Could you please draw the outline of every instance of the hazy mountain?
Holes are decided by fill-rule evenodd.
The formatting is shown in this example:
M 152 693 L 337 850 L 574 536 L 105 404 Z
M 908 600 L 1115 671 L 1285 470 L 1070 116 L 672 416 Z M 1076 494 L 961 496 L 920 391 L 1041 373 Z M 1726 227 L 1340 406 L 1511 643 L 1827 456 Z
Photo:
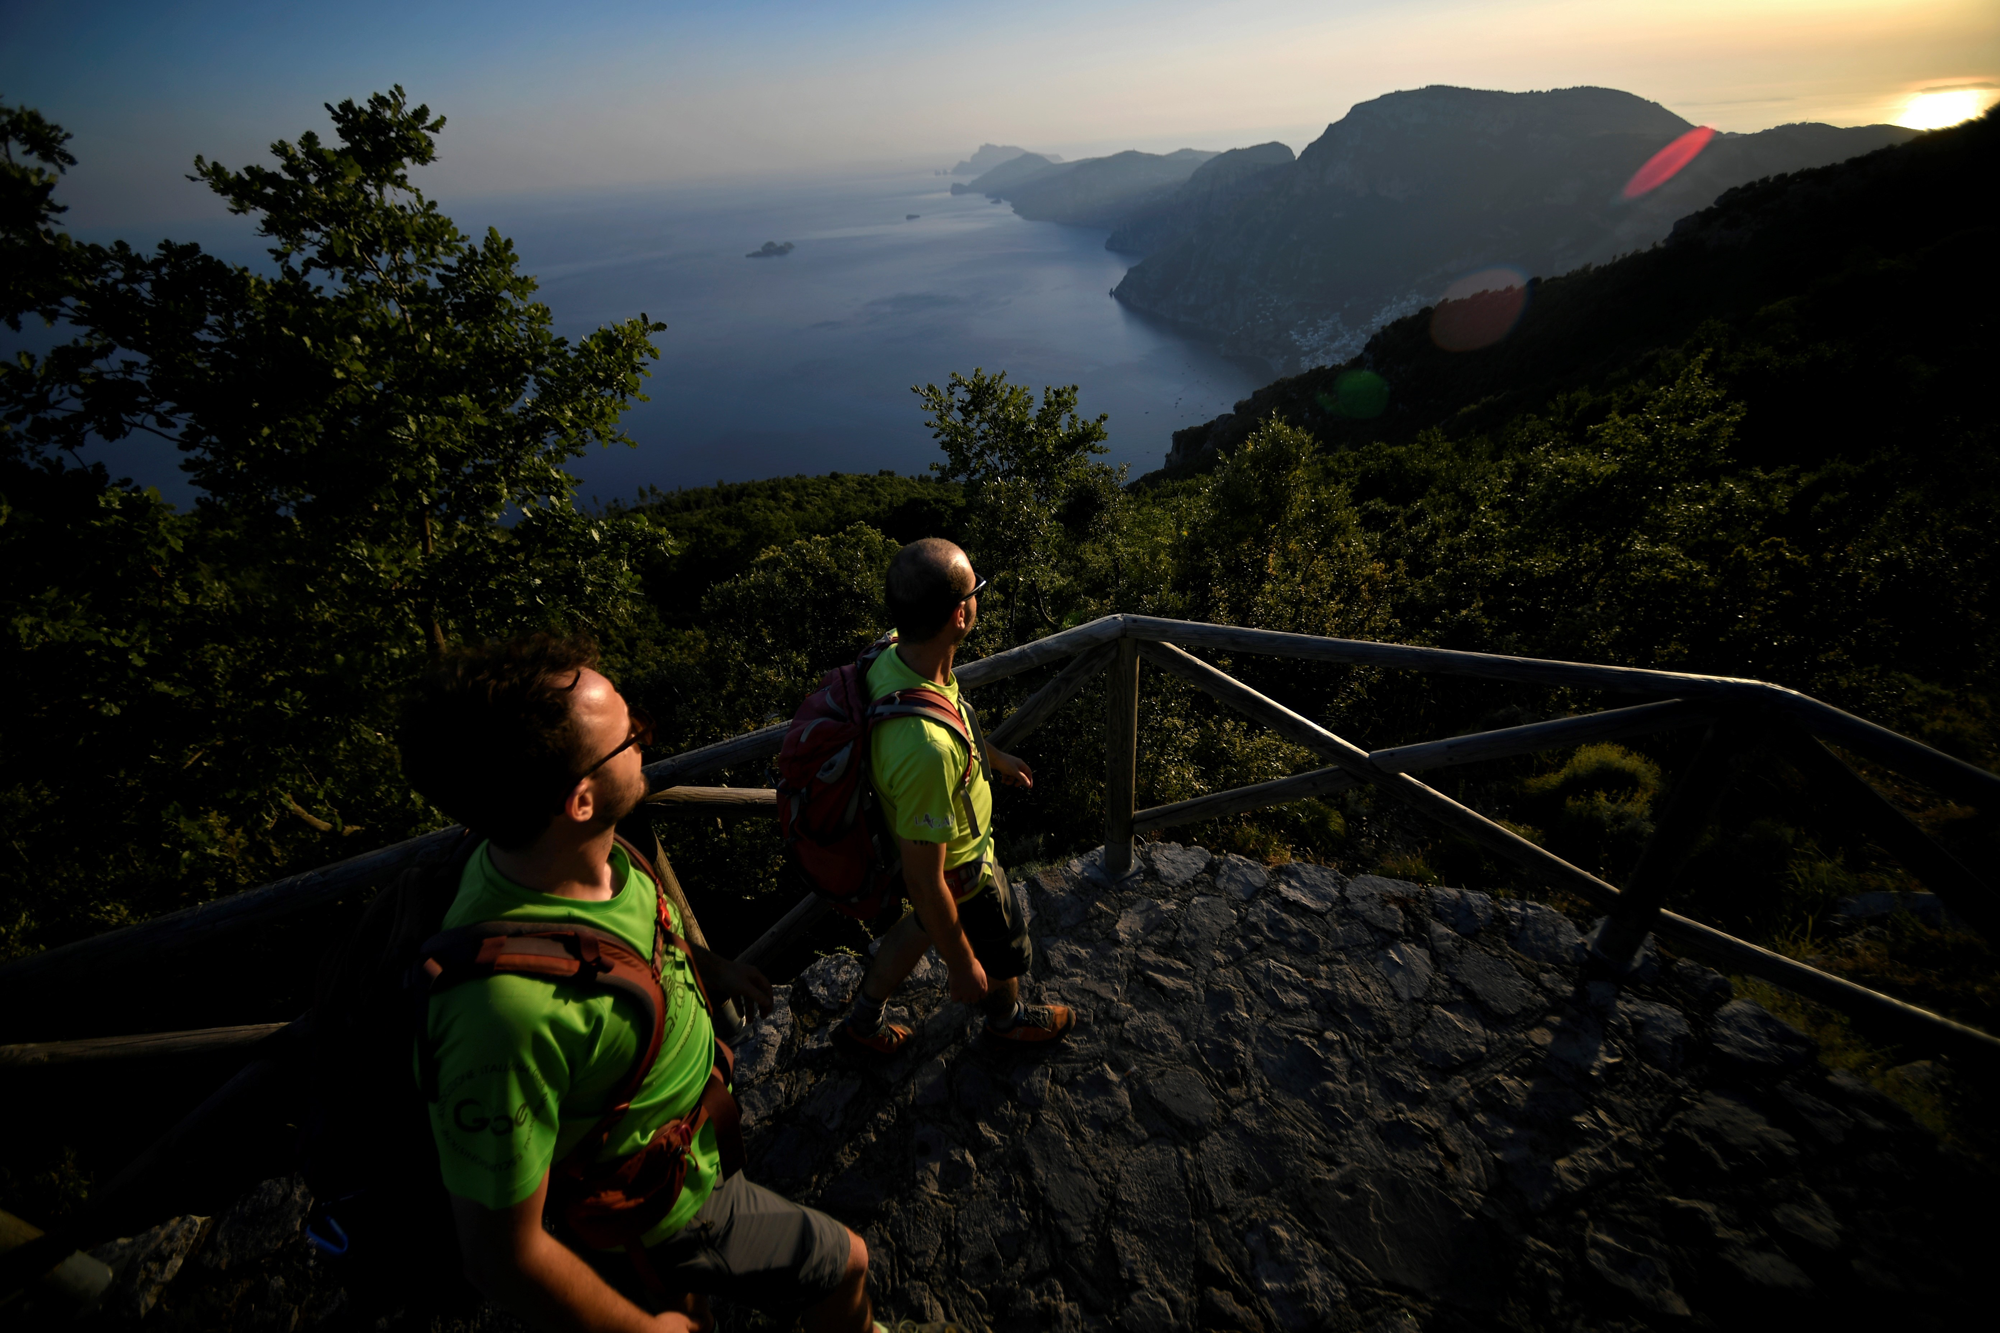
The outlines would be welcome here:
M 1913 138 L 1914 132 L 1891 126 L 1790 125 L 1749 135 L 1718 135 L 1692 164 L 1651 194 L 1626 202 L 1620 190 L 1641 165 L 1692 125 L 1659 105 L 1617 90 L 1590 87 L 1524 94 L 1434 86 L 1359 103 L 1288 166 L 1277 166 L 1244 197 L 1197 222 L 1189 234 L 1134 266 L 1115 291 L 1132 308 L 1200 328 L 1286 372 L 1351 357 L 1378 326 L 1435 301 L 1455 278 L 1488 266 L 1509 265 L 1531 275 L 1552 275 L 1644 248 L 1667 235 L 1675 220 L 1710 204 L 1727 188 L 1769 175 L 1828 164 Z
M 951 187 L 951 194 L 985 193 L 1000 197 L 1001 193 L 1052 168 L 1055 164 L 1055 159 L 1040 154 L 1024 153 L 1001 163 L 969 183 L 954 182 Z
M 1105 157 L 1055 165 L 1009 180 L 998 179 L 999 171 L 983 176 L 969 188 L 1006 199 L 1020 216 L 1033 220 L 1115 228 L 1125 217 L 1158 208 L 1204 164 L 1220 155 L 1213 152 L 1184 149 L 1162 155 L 1130 150 Z M 1015 167 L 1009 162 L 1000 171 Z
M 1247 197 L 1276 185 L 1283 177 L 1282 169 L 1293 165 L 1296 156 L 1286 144 L 1271 142 L 1251 147 L 1229 150 L 1209 160 L 1156 205 L 1140 209 L 1122 219 L 1106 243 L 1107 250 L 1143 255 L 1164 248 L 1190 234 L 1201 223 L 1223 215 Z
M 1978 181 L 2000 175 L 2000 116 L 1921 136 L 1909 144 L 1833 165 L 1760 179 L 1679 220 L 1660 245 L 1539 282 L 1508 336 L 1478 351 L 1445 351 L 1433 337 L 1434 308 L 1386 323 L 1347 366 L 1315 368 L 1268 384 L 1213 421 L 1175 433 L 1168 474 L 1203 470 L 1273 416 L 1307 428 L 1328 449 L 1408 445 L 1434 430 L 1456 439 L 1503 438 L 1510 422 L 1531 413 L 1601 419 L 1601 409 L 1577 409 L 1574 398 L 1673 375 L 1689 355 L 1712 351 L 1711 371 L 1752 406 L 1736 434 L 1739 458 L 1756 467 L 1819 466 L 1834 457 L 1868 457 L 1893 447 L 1932 457 L 1992 457 L 1990 375 L 2000 331 L 1990 315 L 2000 298 L 1989 257 L 2000 235 Z M 1349 411 L 1338 396 L 1343 381 L 1364 368 L 1386 395 L 1366 411 Z
M 966 160 L 957 163 L 951 170 L 950 175 L 980 175 L 1012 159 L 1022 156 L 1027 151 L 1017 146 L 1004 146 L 985 143 Z M 1062 160 L 1058 154 L 1043 155 L 1046 161 L 1055 162 Z

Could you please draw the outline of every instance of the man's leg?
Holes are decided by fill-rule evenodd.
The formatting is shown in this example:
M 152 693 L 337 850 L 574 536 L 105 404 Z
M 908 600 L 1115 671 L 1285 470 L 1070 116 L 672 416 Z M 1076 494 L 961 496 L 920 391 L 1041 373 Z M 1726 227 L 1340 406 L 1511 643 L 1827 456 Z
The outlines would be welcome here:
M 739 1172 L 718 1186 L 685 1230 L 648 1250 L 647 1259 L 658 1282 L 669 1290 L 696 1292 L 756 1308 L 789 1320 L 803 1314 L 808 1333 L 871 1333 L 872 1313 L 866 1290 L 869 1253 L 863 1239 L 829 1215 L 797 1204 L 746 1180 Z M 621 1255 L 601 1254 L 594 1259 L 609 1268 L 628 1263 Z
M 910 1028 L 883 1022 L 883 1005 L 921 961 L 931 944 L 912 910 L 881 936 L 876 955 L 863 979 L 847 1018 L 834 1032 L 839 1043 L 859 1058 L 876 1059 L 895 1055 L 912 1036 Z
M 861 986 L 861 994 L 880 1003 L 888 999 L 916 967 L 931 947 L 931 942 L 914 911 L 907 913 L 881 937 L 881 942 Z
M 988 995 L 980 1004 L 989 1038 L 1018 1043 L 1035 1043 L 1061 1039 L 1074 1025 L 1074 1012 L 1066 1005 L 1049 1003 L 1025 1005 L 1020 1000 L 1019 977 L 1029 972 L 1034 951 L 1016 892 L 1003 871 L 996 868 L 990 888 L 961 905 L 960 919 L 989 983 Z
M 1019 982 L 1017 977 L 1009 977 L 997 982 L 990 982 L 987 996 L 980 1005 L 989 1029 L 1002 1030 L 1014 1024 L 1019 1007 Z
M 872 1306 L 865 1290 L 869 1259 L 867 1248 L 861 1237 L 848 1230 L 849 1254 L 847 1266 L 840 1285 L 806 1313 L 804 1320 L 806 1333 L 872 1333 Z

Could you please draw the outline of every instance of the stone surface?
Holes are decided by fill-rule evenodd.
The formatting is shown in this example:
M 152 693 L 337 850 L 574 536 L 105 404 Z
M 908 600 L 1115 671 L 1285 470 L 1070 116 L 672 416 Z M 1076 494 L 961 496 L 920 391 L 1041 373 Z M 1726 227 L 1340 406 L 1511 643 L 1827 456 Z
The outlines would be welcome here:
M 1816 1049 L 1810 1039 L 1752 1001 L 1733 1001 L 1721 1007 L 1713 1017 L 1712 1040 L 1715 1052 L 1724 1059 L 1751 1070 L 1778 1070 L 1803 1064 L 1812 1058 Z
M 114 1282 L 102 1305 L 106 1315 L 134 1320 L 142 1319 L 154 1308 L 166 1286 L 175 1279 L 189 1255 L 206 1234 L 211 1219 L 191 1215 L 172 1219 L 135 1236 L 117 1239 L 93 1250 L 91 1255 L 111 1268 Z
M 1269 875 L 1263 867 L 1245 858 L 1232 853 L 1225 857 L 1217 868 L 1214 879 L 1218 890 L 1242 901 L 1248 901 L 1269 884 Z
M 1212 859 L 1207 851 L 1199 847 L 1185 847 L 1169 843 L 1157 843 L 1149 846 L 1146 854 L 1149 865 L 1155 877 L 1169 889 L 1184 889 L 1199 875 L 1208 869 Z
M 949 1317 L 991 1328 L 1270 1330 L 1727 1325 L 1749 1291 L 1831 1317 L 1856 1305 L 1942 1328 L 1966 1243 L 1944 1219 L 1969 1193 L 1928 1138 L 1864 1084 L 1828 1077 L 1803 1036 L 1753 1004 L 1720 1002 L 1713 973 L 1676 960 L 1621 988 L 1587 980 L 1578 924 L 1542 905 L 1294 864 L 1269 873 L 1241 858 L 1153 845 L 1140 856 L 1146 873 L 1111 886 L 1067 866 L 1026 878 L 1042 941 L 1028 992 L 1075 1005 L 1080 1025 L 1069 1041 L 1035 1053 L 991 1048 L 933 980 L 898 997 L 924 1023 L 914 1054 L 858 1074 L 810 1035 L 829 1018 L 793 996 L 794 1032 L 764 1079 L 783 1089 L 749 1125 L 753 1177 L 829 1209 L 869 1238 L 883 1317 Z M 1921 1316 L 1866 1291 L 1863 1273 L 1904 1271 L 1913 1264 L 1934 1274 Z M 1856 1224 L 1862 1212 L 1908 1220 L 1891 1231 Z
M 295 1177 L 269 1179 L 244 1196 L 219 1220 L 200 1257 L 205 1267 L 224 1269 L 255 1262 L 276 1253 L 298 1235 L 312 1202 L 301 1178 Z
M 1327 867 L 1303 863 L 1289 863 L 1278 868 L 1276 879 L 1279 895 L 1285 902 L 1323 916 L 1337 906 L 1341 899 L 1341 891 L 1346 882 L 1345 877 Z
M 866 1238 L 879 1319 L 954 1320 L 971 1329 L 1416 1333 L 1420 1330 L 1709 1329 L 1778 1323 L 1954 1329 L 1977 1325 L 1991 1184 L 1868 1084 L 1818 1065 L 1807 1039 L 1687 960 L 1665 960 L 1653 980 L 1612 987 L 1579 966 L 1576 924 L 1534 904 L 1365 876 L 1347 883 L 1156 844 L 1142 850 L 1139 873 L 1108 885 L 1085 856 L 1020 880 L 1034 911 L 1037 961 L 1025 991 L 1074 1005 L 1079 1026 L 1065 1043 L 1028 1051 L 984 1042 L 976 1014 L 945 999 L 941 968 L 925 972 L 891 1002 L 918 1034 L 909 1052 L 879 1067 L 857 1068 L 827 1042 L 860 969 L 846 954 L 820 960 L 780 989 L 779 1010 L 744 1034 L 738 1071 L 752 1179 L 830 1213 Z M 520 1325 L 490 1308 L 468 1319 L 374 1309 L 336 1287 L 298 1234 L 296 1186 L 274 1180 L 226 1211 L 206 1242 L 200 1219 L 181 1219 L 115 1250 L 129 1283 L 118 1318 L 150 1329 L 511 1333 Z M 723 1332 L 787 1326 L 718 1302 Z

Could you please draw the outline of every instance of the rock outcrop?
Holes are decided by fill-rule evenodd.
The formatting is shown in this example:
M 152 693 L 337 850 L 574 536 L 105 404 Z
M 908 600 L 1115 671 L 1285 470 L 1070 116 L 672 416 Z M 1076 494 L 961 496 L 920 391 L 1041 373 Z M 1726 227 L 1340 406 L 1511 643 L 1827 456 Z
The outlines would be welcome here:
M 1620 990 L 1583 978 L 1584 937 L 1569 918 L 1536 904 L 1293 865 L 1271 871 L 1241 858 L 1159 843 L 1145 850 L 1143 872 L 1111 885 L 1091 859 L 1028 880 L 1038 954 L 1033 986 L 1080 1009 L 1080 1028 L 1063 1047 L 1028 1056 L 983 1044 L 966 1009 L 942 1001 L 942 969 L 932 962 L 899 1000 L 921 1031 L 913 1052 L 881 1070 L 854 1070 L 827 1045 L 829 1027 L 861 976 L 859 959 L 822 959 L 743 1045 L 754 1175 L 842 1217 L 868 1237 L 884 1307 L 900 1316 L 1041 1329 L 1236 1329 L 1721 1326 L 1767 1306 L 1800 1318 L 1869 1309 L 1936 1326 L 1959 1318 L 1973 1200 L 1969 1181 L 1897 1106 L 1852 1076 L 1828 1074 L 1807 1039 L 1697 964 L 1649 957 L 1638 981 Z
M 955 176 L 963 175 L 978 176 L 1012 160 L 1026 155 L 1027 151 L 1017 146 L 986 143 L 968 157 L 954 165 L 948 174 Z M 1041 155 L 1044 162 L 1054 162 L 1062 160 L 1058 154 Z
M 1891 1102 L 1857 1079 L 1825 1070 L 1807 1039 L 1700 966 L 1646 954 L 1637 980 L 1621 989 L 1586 980 L 1579 926 L 1546 906 L 1294 864 L 1277 868 L 1161 842 L 1126 879 L 1108 883 L 1097 854 L 1023 879 L 1038 952 L 1031 988 L 1075 1005 L 1082 1019 L 1069 1042 L 1034 1052 L 981 1041 L 972 1011 L 944 1000 L 942 967 L 928 959 L 892 1006 L 920 1030 L 910 1052 L 881 1068 L 854 1068 L 827 1041 L 862 974 L 862 959 L 836 954 L 811 965 L 739 1043 L 738 1075 L 754 1178 L 829 1211 L 867 1236 L 881 1314 L 1006 1329 L 1226 1330 L 1720 1327 L 1780 1317 L 1940 1327 L 1969 1323 L 1983 1184 Z M 416 1328 L 357 1309 L 315 1266 L 300 1236 L 301 1192 L 271 1181 L 214 1224 L 184 1218 L 106 1255 L 152 1285 L 119 1298 L 154 1305 L 148 1328 Z M 513 1329 L 490 1311 L 452 1328 Z M 765 1326 L 725 1311 L 723 1328 Z
M 1728 188 L 1769 175 L 1835 162 L 1915 137 L 1895 126 L 1791 125 L 1747 135 L 1718 135 L 1692 163 L 1656 190 L 1634 201 L 1621 198 L 1621 187 L 1653 153 L 1693 126 L 1658 104 L 1612 89 L 1576 88 L 1526 94 L 1432 86 L 1359 103 L 1304 151 L 1281 179 L 1133 268 L 1115 293 L 1136 310 L 1201 328 L 1235 350 L 1262 356 L 1280 374 L 1348 360 L 1378 327 L 1433 302 L 1454 279 L 1486 266 L 1508 265 L 1528 275 L 1551 276 L 1648 246 L 1668 235 L 1675 220 L 1706 206 Z

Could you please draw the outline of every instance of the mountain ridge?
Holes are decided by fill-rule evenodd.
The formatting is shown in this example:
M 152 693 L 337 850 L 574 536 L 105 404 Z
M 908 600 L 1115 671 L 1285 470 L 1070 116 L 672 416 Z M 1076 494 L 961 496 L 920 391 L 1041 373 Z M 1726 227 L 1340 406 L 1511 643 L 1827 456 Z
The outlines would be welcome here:
M 1709 204 L 1727 189 L 1770 174 L 1820 166 L 1915 137 L 1900 127 L 1793 125 L 1742 135 L 1718 135 L 1690 165 L 1642 199 L 1623 200 L 1619 190 L 1642 163 L 1694 125 L 1660 105 L 1618 90 L 1591 87 L 1518 94 L 1436 86 L 1360 102 L 1258 190 L 1199 221 L 1188 234 L 1136 264 L 1114 291 L 1130 308 L 1217 336 L 1229 350 L 1263 357 L 1280 374 L 1347 360 L 1378 327 L 1434 301 L 1455 276 L 1500 263 L 1530 274 L 1557 274 L 1644 248 L 1665 237 L 1676 220 Z

